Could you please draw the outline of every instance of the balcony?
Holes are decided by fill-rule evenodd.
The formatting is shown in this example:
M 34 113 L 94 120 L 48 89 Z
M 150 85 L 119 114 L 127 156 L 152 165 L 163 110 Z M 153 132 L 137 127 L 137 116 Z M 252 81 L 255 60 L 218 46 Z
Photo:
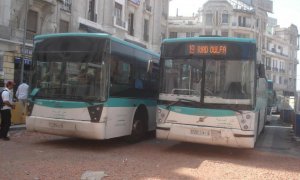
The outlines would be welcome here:
M 128 25 L 126 21 L 124 21 L 119 17 L 114 16 L 114 26 L 127 31 L 128 27 L 127 28 Z
M 271 67 L 270 66 L 266 66 L 266 70 L 271 70 Z
M 287 58 L 290 57 L 282 52 L 279 52 L 274 48 L 269 49 L 271 48 L 267 48 L 267 51 L 282 57 L 285 57 Z
M 55 0 L 34 0 L 32 1 L 32 5 L 33 5 L 39 8 L 43 8 L 49 6 L 53 6 L 53 8 L 56 4 Z M 59 0 L 62 2 L 64 2 L 64 0 Z M 31 2 L 29 0 L 29 2 L 31 6 Z

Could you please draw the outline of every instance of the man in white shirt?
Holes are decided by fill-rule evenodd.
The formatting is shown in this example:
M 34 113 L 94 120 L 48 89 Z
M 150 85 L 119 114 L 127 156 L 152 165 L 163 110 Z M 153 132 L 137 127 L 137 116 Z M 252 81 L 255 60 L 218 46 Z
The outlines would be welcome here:
M 23 83 L 20 84 L 17 89 L 16 93 L 16 97 L 18 100 L 19 103 L 20 101 L 22 115 L 22 119 L 25 119 L 26 115 L 26 107 L 27 107 L 26 105 L 28 97 L 28 92 L 29 86 L 24 80 Z
M 23 107 L 24 108 L 26 104 L 28 96 L 28 92 L 29 86 L 30 85 L 26 84 L 26 82 L 21 83 L 18 87 L 18 88 L 16 92 L 16 96 L 18 100 L 18 101 L 22 103 Z
M 3 102 L 3 106 L 1 110 L 1 123 L 0 128 L 1 126 L 0 133 L 0 138 L 7 141 L 10 140 L 9 137 L 7 137 L 8 132 L 11 125 L 11 109 L 14 109 L 15 107 L 14 103 L 13 102 L 13 88 L 15 84 L 13 81 L 9 81 L 6 83 L 6 87 L 3 91 L 1 95 Z

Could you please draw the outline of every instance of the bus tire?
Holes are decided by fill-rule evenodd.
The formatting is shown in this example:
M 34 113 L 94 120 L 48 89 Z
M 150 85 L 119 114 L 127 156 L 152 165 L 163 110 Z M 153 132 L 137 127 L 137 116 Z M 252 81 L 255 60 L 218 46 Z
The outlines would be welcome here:
M 134 143 L 139 142 L 144 139 L 145 136 L 147 132 L 147 128 L 148 116 L 147 110 L 145 106 L 142 106 L 138 107 L 134 116 L 133 122 L 132 124 L 132 128 L 131 135 L 130 135 L 127 137 L 127 141 L 130 143 Z

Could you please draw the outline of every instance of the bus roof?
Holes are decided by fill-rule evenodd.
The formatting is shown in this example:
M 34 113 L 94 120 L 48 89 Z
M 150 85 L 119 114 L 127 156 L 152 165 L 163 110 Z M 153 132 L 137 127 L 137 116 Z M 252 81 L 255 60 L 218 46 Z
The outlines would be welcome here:
M 150 54 L 159 58 L 160 55 L 159 54 L 152 51 L 139 46 L 129 42 L 123 40 L 112 36 L 112 35 L 104 33 L 57 33 L 55 34 L 50 34 L 38 35 L 34 37 L 34 41 L 39 40 L 51 38 L 60 37 L 70 37 L 74 36 L 79 37 L 77 36 L 86 37 L 104 38 L 110 39 L 113 41 L 120 43 L 126 46 L 132 47 L 132 48 L 140 50 L 146 53 Z
M 180 38 L 174 38 L 166 39 L 162 42 L 165 43 L 172 43 L 181 42 L 202 41 L 218 41 L 235 42 L 241 42 L 252 43 L 256 43 L 256 41 L 255 39 L 247 38 L 243 38 L 225 37 L 218 37 L 220 36 L 213 37 L 209 36 L 211 37 L 198 37 Z

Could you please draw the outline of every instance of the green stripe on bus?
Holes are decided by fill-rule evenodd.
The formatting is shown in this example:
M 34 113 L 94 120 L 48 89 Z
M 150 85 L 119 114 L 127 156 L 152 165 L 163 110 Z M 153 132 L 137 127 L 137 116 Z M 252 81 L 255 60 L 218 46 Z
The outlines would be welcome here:
M 153 107 L 157 105 L 157 101 L 153 99 L 143 99 L 125 98 L 109 98 L 109 99 L 105 104 L 106 107 L 135 107 L 139 105 L 143 104 L 147 106 L 153 106 Z
M 35 104 L 42 106 L 54 108 L 86 108 L 88 106 L 94 105 L 94 103 L 82 102 L 65 101 L 57 100 L 48 100 L 36 99 L 35 102 Z
M 37 99 L 35 100 L 35 104 L 42 106 L 54 108 L 84 108 L 98 104 L 104 104 L 105 107 L 135 107 L 139 105 L 143 104 L 147 106 L 154 107 L 157 105 L 157 101 L 152 99 L 141 99 L 121 98 L 109 98 L 108 101 L 107 101 L 103 103 L 99 103 L 79 102 L 68 101 L 54 100 L 47 100 Z
M 168 108 L 170 109 L 169 110 L 174 112 L 188 115 L 201 116 L 218 117 L 231 116 L 235 116 L 236 114 L 236 112 L 231 110 L 227 110 L 213 109 L 195 108 L 188 107 L 172 106 Z M 166 109 L 166 107 L 165 105 L 161 105 L 158 107 L 165 109 Z

